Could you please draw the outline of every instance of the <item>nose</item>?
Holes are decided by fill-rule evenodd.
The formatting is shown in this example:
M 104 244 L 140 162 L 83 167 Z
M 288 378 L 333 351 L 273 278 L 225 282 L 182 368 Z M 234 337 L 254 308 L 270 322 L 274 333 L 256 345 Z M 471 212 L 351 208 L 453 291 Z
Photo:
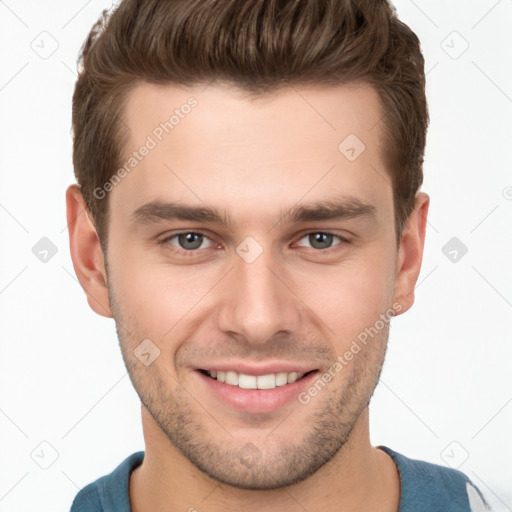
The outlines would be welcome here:
M 234 256 L 234 267 L 222 282 L 223 292 L 217 318 L 218 328 L 226 333 L 239 338 L 243 338 L 246 343 L 255 344 L 263 344 L 276 335 L 285 333 L 289 335 L 299 329 L 300 313 L 300 300 L 295 293 L 285 274 L 283 267 L 277 265 L 269 251 L 264 251 L 254 262 L 248 262 L 236 254 Z

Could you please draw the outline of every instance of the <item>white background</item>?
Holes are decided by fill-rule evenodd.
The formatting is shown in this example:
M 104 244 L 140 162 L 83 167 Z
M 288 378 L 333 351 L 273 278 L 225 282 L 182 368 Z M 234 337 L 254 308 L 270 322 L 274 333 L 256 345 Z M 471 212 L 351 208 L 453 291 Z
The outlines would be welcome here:
M 431 120 L 422 189 L 431 195 L 431 206 L 424 261 L 413 310 L 393 320 L 387 361 L 371 407 L 373 445 L 386 445 L 410 457 L 460 468 L 479 486 L 496 511 L 512 511 L 512 314 L 512 69 L 512 1 L 402 0 L 395 2 L 400 16 L 419 35 L 425 53 Z M 0 510 L 10 512 L 67 510 L 80 487 L 111 471 L 132 452 L 144 449 L 138 399 L 127 376 L 119 350 L 113 321 L 93 314 L 74 275 L 69 253 L 64 196 L 66 186 L 73 181 L 71 154 L 71 102 L 78 51 L 93 22 L 110 2 L 102 0 L 48 2 L 1 0 L 0 5 L 1 66 L 0 73 L 0 225 L 1 233 L 0 272 L 1 349 L 0 358 Z M 42 237 L 49 237 L 59 252 L 43 264 L 31 251 Z M 469 249 L 455 264 L 441 250 L 455 236 Z M 44 59 L 34 50 L 44 37 L 44 51 L 57 50 Z

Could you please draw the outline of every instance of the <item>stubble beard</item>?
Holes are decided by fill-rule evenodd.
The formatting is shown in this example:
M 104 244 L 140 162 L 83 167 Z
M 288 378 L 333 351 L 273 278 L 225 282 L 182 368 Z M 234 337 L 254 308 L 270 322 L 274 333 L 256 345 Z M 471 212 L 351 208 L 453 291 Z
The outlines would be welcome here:
M 286 436 L 286 442 L 273 442 L 272 438 L 287 421 L 293 422 L 293 411 L 274 432 L 254 444 L 254 439 L 237 439 L 224 430 L 221 438 L 213 436 L 207 425 L 223 425 L 223 416 L 216 411 L 204 410 L 191 395 L 191 391 L 183 387 L 169 371 L 156 364 L 145 366 L 134 356 L 133 350 L 143 338 L 132 329 L 129 336 L 121 326 L 127 326 L 109 285 L 109 296 L 123 359 L 134 387 L 142 403 L 171 444 L 178 451 L 200 470 L 213 479 L 233 487 L 250 490 L 266 490 L 282 488 L 307 479 L 333 458 L 337 453 L 341 456 L 360 415 L 368 406 L 380 376 L 385 356 L 389 331 L 389 324 L 328 384 L 307 404 L 297 403 L 296 407 L 311 407 L 313 412 L 309 416 L 306 427 L 302 424 L 297 425 L 296 437 Z M 258 417 L 253 424 L 247 427 L 257 426 Z

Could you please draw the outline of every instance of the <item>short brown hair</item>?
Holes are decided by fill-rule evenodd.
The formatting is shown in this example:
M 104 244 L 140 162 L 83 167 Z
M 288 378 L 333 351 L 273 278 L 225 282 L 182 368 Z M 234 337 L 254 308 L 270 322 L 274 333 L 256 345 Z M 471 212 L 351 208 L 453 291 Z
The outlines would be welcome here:
M 74 136 L 73 159 L 75 174 L 87 206 L 91 213 L 104 251 L 107 247 L 108 199 L 98 199 L 94 192 L 111 178 L 122 163 L 123 139 L 122 114 L 129 92 L 140 83 L 195 85 L 203 83 L 226 82 L 254 95 L 264 95 L 287 85 L 335 85 L 366 82 L 375 88 L 381 98 L 387 143 L 386 163 L 393 187 L 396 235 L 399 243 L 405 222 L 414 207 L 416 193 L 424 180 L 422 170 L 428 118 L 425 90 L 424 61 L 417 36 L 401 22 L 387 0 L 123 0 L 115 12 L 106 11 L 93 27 L 82 48 L 79 60 L 79 73 L 73 97 L 72 123 Z

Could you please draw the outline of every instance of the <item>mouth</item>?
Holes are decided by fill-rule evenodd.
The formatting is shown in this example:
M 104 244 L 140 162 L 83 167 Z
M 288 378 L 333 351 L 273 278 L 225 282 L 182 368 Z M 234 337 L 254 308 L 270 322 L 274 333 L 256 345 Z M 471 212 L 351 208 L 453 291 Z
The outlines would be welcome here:
M 312 370 L 304 373 L 296 372 L 285 372 L 271 373 L 264 375 L 251 375 L 243 373 L 239 373 L 231 370 L 226 371 L 216 370 L 210 370 L 200 369 L 199 371 L 204 375 L 212 379 L 230 386 L 236 387 L 247 390 L 269 390 L 295 383 L 318 370 Z
M 242 360 L 228 363 L 214 363 L 209 367 L 197 367 L 194 372 L 198 392 L 204 392 L 205 398 L 211 399 L 220 410 L 235 410 L 239 412 L 255 414 L 277 412 L 286 408 L 302 405 L 297 396 L 314 383 L 320 373 L 320 369 L 313 367 L 307 363 L 293 363 L 289 361 L 267 361 L 263 364 Z

